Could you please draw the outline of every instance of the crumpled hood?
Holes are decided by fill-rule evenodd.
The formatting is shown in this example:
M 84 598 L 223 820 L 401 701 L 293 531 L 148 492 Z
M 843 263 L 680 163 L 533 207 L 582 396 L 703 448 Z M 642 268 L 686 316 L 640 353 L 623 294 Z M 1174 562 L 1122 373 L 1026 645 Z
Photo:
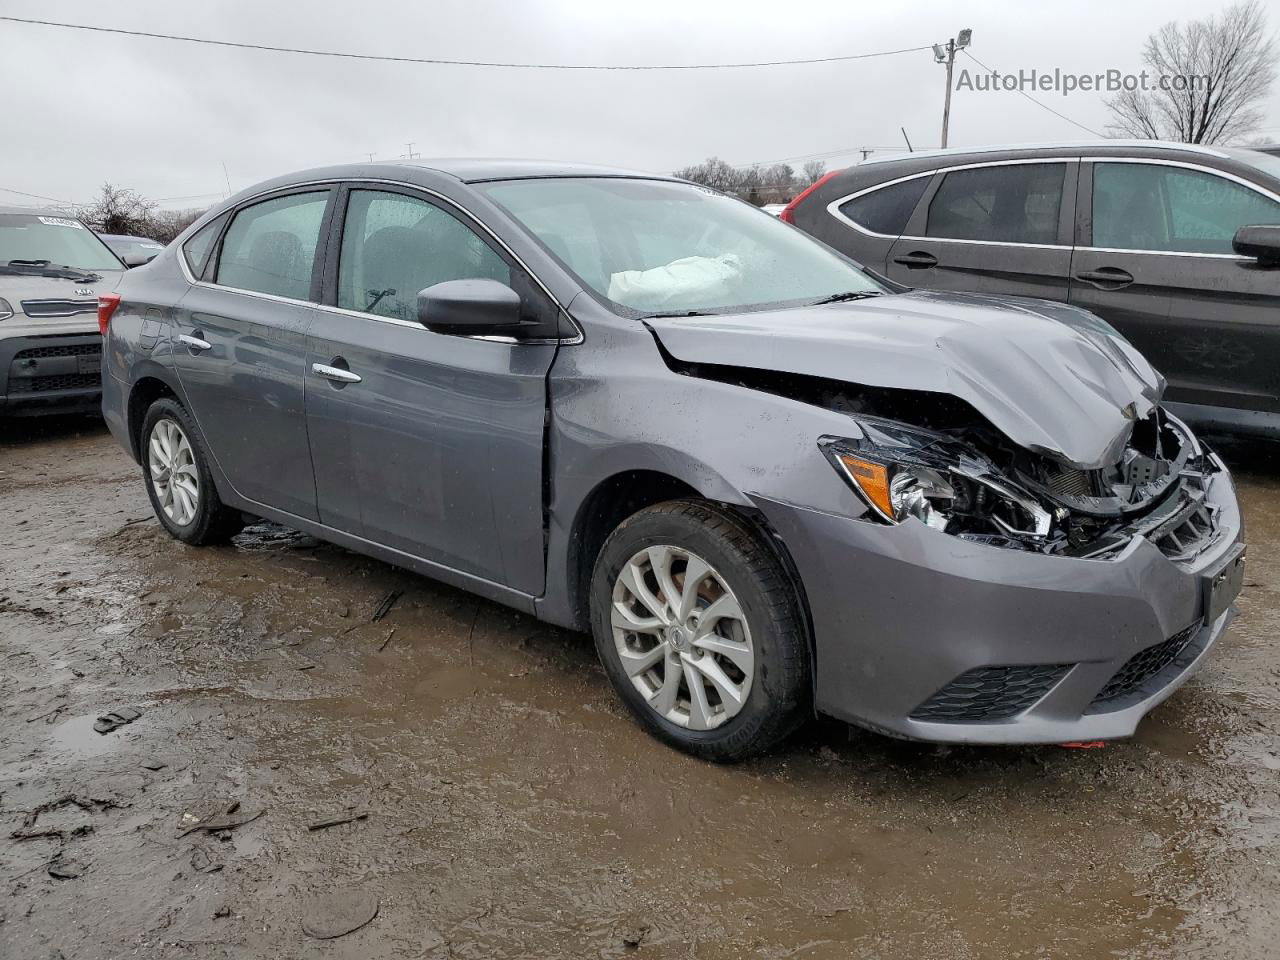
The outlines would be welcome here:
M 1093 469 L 1114 463 L 1128 440 L 1135 420 L 1147 416 L 1162 396 L 1166 382 L 1120 334 L 1092 313 L 1065 304 L 1011 297 L 929 291 L 919 291 L 852 302 L 746 314 L 646 320 L 670 355 L 684 362 L 733 366 L 817 376 L 861 385 L 945 393 L 965 400 L 1014 443 L 1081 469 Z

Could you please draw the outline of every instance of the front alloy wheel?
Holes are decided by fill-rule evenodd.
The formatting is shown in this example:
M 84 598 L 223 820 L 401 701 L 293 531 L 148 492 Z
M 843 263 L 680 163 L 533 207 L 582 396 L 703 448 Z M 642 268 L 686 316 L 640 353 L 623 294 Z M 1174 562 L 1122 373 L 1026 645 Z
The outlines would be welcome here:
M 590 589 L 591 623 L 599 657 L 615 690 L 638 721 L 656 737 L 684 751 L 711 761 L 735 761 L 763 752 L 798 726 L 811 711 L 810 650 L 799 593 L 779 549 L 763 528 L 727 506 L 700 500 L 673 500 L 642 509 L 622 522 L 607 538 L 595 562 Z
M 179 424 L 173 419 L 163 418 L 156 421 L 152 429 L 148 449 L 148 468 L 156 500 L 167 517 L 177 526 L 189 526 L 195 518 L 200 505 L 200 481 L 191 444 Z
M 615 582 L 611 614 L 612 632 L 619 659 L 633 686 L 657 714 L 673 724 L 695 731 L 712 730 L 737 715 L 750 695 L 756 661 L 750 631 L 737 597 L 718 572 L 703 557 L 669 544 L 650 546 L 632 556 Z

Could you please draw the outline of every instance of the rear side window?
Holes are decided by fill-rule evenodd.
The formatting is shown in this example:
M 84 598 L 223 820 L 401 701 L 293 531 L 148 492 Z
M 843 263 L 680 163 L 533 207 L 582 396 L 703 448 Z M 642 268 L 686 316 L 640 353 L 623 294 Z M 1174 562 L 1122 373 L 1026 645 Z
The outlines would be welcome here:
M 995 242 L 1052 244 L 1057 242 L 1065 169 L 1065 163 L 1010 164 L 953 171 L 947 174 L 930 204 L 926 234 L 931 237 Z
M 329 192 L 318 191 L 275 198 L 242 209 L 234 216 L 223 241 L 215 282 L 221 285 L 298 300 L 309 300 L 315 257 Z
M 930 181 L 931 175 L 927 174 L 876 189 L 848 201 L 840 206 L 841 213 L 860 227 L 871 232 L 897 237 L 904 231 L 911 215 Z
M 202 276 L 209 259 L 214 244 L 227 215 L 224 214 L 204 226 L 183 244 L 182 251 L 192 275 L 198 279 Z
M 1242 185 L 1210 173 L 1154 164 L 1100 163 L 1095 165 L 1093 203 L 1093 246 L 1125 250 L 1146 250 L 1180 253 L 1232 254 L 1232 237 L 1241 226 L 1280 223 L 1280 204 Z

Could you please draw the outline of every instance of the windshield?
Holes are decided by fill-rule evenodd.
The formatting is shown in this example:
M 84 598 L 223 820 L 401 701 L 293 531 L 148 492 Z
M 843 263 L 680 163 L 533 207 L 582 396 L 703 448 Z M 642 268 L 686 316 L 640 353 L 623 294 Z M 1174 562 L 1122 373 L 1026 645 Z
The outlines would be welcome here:
M 1280 180 L 1280 156 L 1251 149 L 1234 149 L 1229 152 L 1236 158 L 1275 178 Z
M 714 313 L 755 309 L 887 292 L 858 267 L 793 228 L 743 202 L 691 184 L 634 179 L 570 178 L 495 182 L 480 188 L 509 212 L 584 283 L 602 297 L 634 315 Z
M 90 271 L 95 270 L 121 270 L 122 264 L 95 234 L 76 219 L 26 214 L 0 214 L 0 266 L 15 261 L 48 261 L 50 266 L 58 266 Z

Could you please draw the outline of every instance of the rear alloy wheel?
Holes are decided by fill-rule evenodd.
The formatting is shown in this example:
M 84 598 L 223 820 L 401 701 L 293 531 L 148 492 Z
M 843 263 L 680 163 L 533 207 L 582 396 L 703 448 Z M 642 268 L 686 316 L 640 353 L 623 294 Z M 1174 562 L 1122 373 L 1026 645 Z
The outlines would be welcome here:
M 147 465 L 155 493 L 163 512 L 177 526 L 187 526 L 195 519 L 200 499 L 200 482 L 191 445 L 180 425 L 172 419 L 162 418 L 155 422 L 147 449 Z
M 599 656 L 616 691 L 642 725 L 663 741 L 707 760 L 734 761 L 762 752 L 796 728 L 810 712 L 809 647 L 797 590 L 767 536 L 731 509 L 703 501 L 681 499 L 646 508 L 626 520 L 607 539 L 596 562 L 591 588 L 592 625 Z
M 143 471 L 149 497 L 157 517 L 169 533 L 182 541 L 195 545 L 224 542 L 243 528 L 244 520 L 240 513 L 223 505 L 216 490 L 197 428 L 185 408 L 174 398 L 164 397 L 155 401 L 148 410 L 139 437 Z

